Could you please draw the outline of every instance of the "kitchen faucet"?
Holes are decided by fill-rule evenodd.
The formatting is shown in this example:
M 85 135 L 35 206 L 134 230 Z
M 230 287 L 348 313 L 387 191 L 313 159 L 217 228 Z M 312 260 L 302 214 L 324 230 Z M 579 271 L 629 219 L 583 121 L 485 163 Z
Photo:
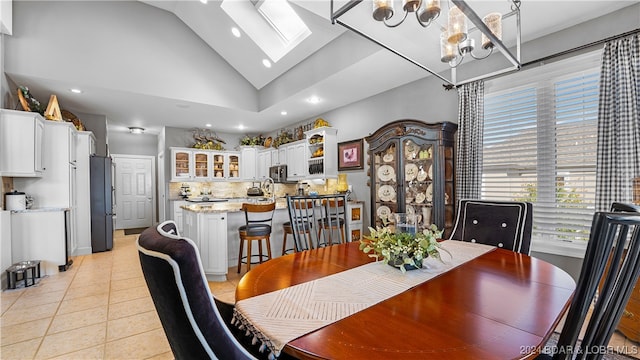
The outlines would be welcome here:
M 275 184 L 274 180 L 270 177 L 267 177 L 263 182 L 261 185 L 261 189 L 262 188 L 264 192 L 266 192 L 270 193 L 271 200 L 275 202 Z

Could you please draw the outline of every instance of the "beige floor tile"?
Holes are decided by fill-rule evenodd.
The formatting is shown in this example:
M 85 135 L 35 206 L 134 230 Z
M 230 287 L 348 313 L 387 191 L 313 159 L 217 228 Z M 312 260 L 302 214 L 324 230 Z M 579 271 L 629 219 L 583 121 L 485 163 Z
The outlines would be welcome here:
M 58 291 L 54 291 L 41 294 L 37 293 L 33 293 L 25 292 L 21 298 L 15 303 L 14 302 L 13 308 L 26 308 L 30 309 L 47 304 L 55 303 L 59 303 L 63 299 L 65 292 L 63 289 Z
M 97 284 L 93 284 L 86 286 L 81 286 L 70 288 L 64 296 L 64 300 L 68 300 L 82 297 L 99 295 L 104 294 L 109 292 L 109 287 L 108 283 L 101 283 Z
M 58 314 L 65 314 L 73 312 L 81 311 L 92 308 L 100 307 L 104 306 L 108 304 L 109 296 L 108 292 L 103 294 L 90 296 L 77 298 L 63 301 L 62 302 L 58 311 Z
M 104 353 L 105 345 L 100 343 L 100 345 L 81 350 L 74 352 L 64 354 L 57 357 L 51 358 L 48 360 L 81 360 L 104 359 Z
M 35 359 L 45 359 L 97 346 L 105 342 L 106 327 L 106 323 L 102 323 L 45 336 L 41 345 L 36 355 Z
M 52 334 L 75 329 L 104 322 L 106 322 L 108 310 L 107 306 L 102 306 L 80 311 L 58 315 L 54 318 L 47 333 L 48 334 Z
M 127 279 L 117 280 L 111 280 L 111 291 L 118 291 L 147 285 L 143 276 L 136 277 Z
M 3 315 L 0 319 L 0 323 L 3 329 L 7 326 L 23 323 L 35 320 L 54 317 L 59 305 L 58 301 L 50 304 L 45 304 L 33 307 L 13 307 L 5 313 Z
M 142 298 L 111 304 L 109 306 L 108 320 L 113 320 L 125 317 L 142 313 L 150 311 L 155 311 L 155 307 L 151 297 L 144 297 Z
M 111 291 L 109 302 L 111 304 L 145 297 L 149 297 L 150 295 L 149 291 L 146 285 L 144 286 L 140 286 L 133 288 L 123 290 L 115 291 Z
M 52 318 L 47 318 L 23 323 L 2 327 L 0 337 L 0 344 L 4 346 L 13 344 L 33 339 L 40 338 L 44 336 L 51 322 Z
M 105 359 L 145 359 L 171 351 L 163 329 L 156 329 L 151 331 L 110 342 L 107 342 L 105 350 Z
M 140 276 L 144 276 L 141 269 L 126 269 L 124 270 L 117 270 L 119 271 L 114 270 L 111 275 L 111 280 L 121 280 L 140 277 Z
M 4 314 L 21 296 L 25 290 L 7 290 L 0 293 L 0 314 Z
M 107 341 L 111 341 L 138 334 L 163 327 L 162 326 L 156 311 L 149 311 L 149 312 L 138 314 L 123 318 L 108 321 L 107 326 Z
M 172 352 L 169 351 L 146 359 L 147 360 L 172 360 L 175 358 Z
M 215 298 L 223 302 L 231 304 L 235 304 L 235 291 L 229 291 L 231 292 L 221 293 L 216 293 Z
M 226 282 L 210 282 L 208 283 L 209 287 L 213 294 L 215 292 L 225 293 L 231 291 L 235 291 L 236 285 L 229 281 L 224 281 Z
M 33 358 L 41 342 L 42 338 L 37 338 L 30 340 L 21 342 L 9 345 L 4 346 L 4 344 L 0 349 L 0 359 L 7 360 L 16 360 L 29 359 Z

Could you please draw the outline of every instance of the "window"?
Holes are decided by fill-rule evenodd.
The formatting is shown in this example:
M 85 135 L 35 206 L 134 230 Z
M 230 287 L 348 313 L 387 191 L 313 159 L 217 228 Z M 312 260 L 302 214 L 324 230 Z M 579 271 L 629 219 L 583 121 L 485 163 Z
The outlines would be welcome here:
M 595 201 L 595 184 L 600 52 L 595 52 L 487 82 L 485 93 L 482 194 L 483 199 L 518 201 L 528 201 L 534 203 L 532 245 L 533 250 L 572 256 L 582 256 L 589 234 Z

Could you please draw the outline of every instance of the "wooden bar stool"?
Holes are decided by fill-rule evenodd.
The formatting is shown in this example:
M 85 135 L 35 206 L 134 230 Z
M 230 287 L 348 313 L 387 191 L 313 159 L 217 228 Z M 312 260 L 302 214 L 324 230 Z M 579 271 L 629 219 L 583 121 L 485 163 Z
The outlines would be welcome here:
M 258 246 L 258 255 L 259 259 L 257 263 L 262 263 L 265 258 L 268 260 L 272 258 L 270 243 L 270 236 L 272 229 L 272 221 L 275 208 L 275 203 L 261 204 L 253 204 L 243 203 L 242 208 L 245 214 L 246 224 L 238 228 L 240 241 L 238 260 L 238 267 L 237 272 L 240 273 L 242 263 L 245 262 L 247 266 L 247 271 L 250 271 L 253 256 L 252 251 L 252 241 L 259 241 Z M 266 241 L 267 254 L 263 255 L 262 239 Z M 246 256 L 243 256 L 244 241 L 247 241 L 247 249 Z

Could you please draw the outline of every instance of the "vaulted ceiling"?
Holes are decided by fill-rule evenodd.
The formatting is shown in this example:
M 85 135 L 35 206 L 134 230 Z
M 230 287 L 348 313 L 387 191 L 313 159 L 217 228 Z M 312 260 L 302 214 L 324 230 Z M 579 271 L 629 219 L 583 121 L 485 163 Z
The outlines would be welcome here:
M 425 77 L 429 74 L 379 46 L 338 25 L 330 24 L 330 0 L 289 0 L 293 8 L 311 30 L 311 35 L 268 69 L 261 62 L 268 56 L 244 33 L 237 39 L 230 30 L 237 25 L 221 6 L 221 1 L 128 1 L 13 1 L 13 35 L 6 37 L 5 72 L 16 85 L 27 85 L 38 99 L 45 101 L 55 93 L 62 107 L 72 111 L 105 115 L 111 131 L 125 131 L 128 126 L 141 126 L 153 133 L 165 126 L 189 128 L 210 125 L 217 131 L 231 133 L 260 133 L 274 130 Z M 526 1 L 522 3 L 522 37 L 523 43 L 633 4 L 635 1 Z M 350 21 L 419 57 L 434 51 L 425 44 L 435 42 L 419 33 L 414 24 L 388 29 L 370 19 L 370 3 L 364 2 L 349 13 Z M 496 5 L 495 1 L 468 1 L 479 12 Z M 320 101 L 315 105 L 306 101 L 316 95 Z M 82 88 L 83 94 L 70 93 L 71 88 Z M 433 66 L 443 69 L 438 56 Z M 336 7 L 345 2 L 337 0 Z

